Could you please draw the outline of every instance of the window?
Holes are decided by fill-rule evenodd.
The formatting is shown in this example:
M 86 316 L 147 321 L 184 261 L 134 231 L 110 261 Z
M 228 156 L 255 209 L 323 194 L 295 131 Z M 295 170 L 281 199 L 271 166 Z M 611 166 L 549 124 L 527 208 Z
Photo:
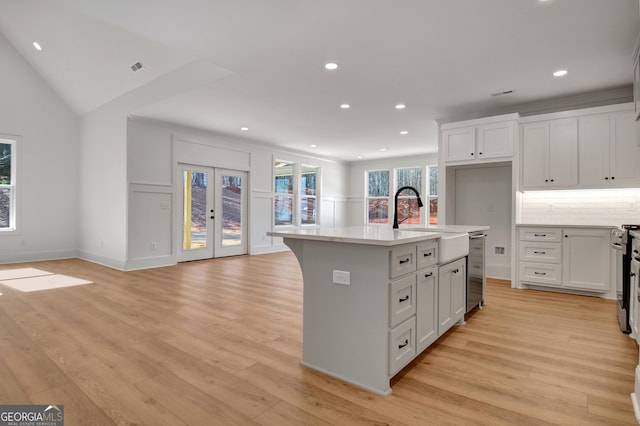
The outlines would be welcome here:
M 398 214 L 398 223 L 411 224 L 421 224 L 421 214 L 417 199 L 417 195 L 412 190 L 403 190 L 398 197 L 398 204 L 397 208 Z M 422 188 L 422 168 L 416 168 L 404 168 L 396 169 L 396 191 L 405 186 L 409 186 L 415 188 L 424 200 Z
M 300 210 L 301 224 L 316 224 L 317 190 L 316 192 L 317 172 L 317 168 L 310 166 L 302 166 L 301 184 L 300 205 Z
M 301 165 L 292 162 L 277 160 L 274 163 L 274 175 L 275 179 L 274 186 L 274 226 L 281 226 L 318 225 L 317 215 L 319 204 L 318 200 L 320 177 L 320 167 Z
M 277 226 L 294 224 L 294 175 L 295 163 L 291 163 L 280 161 L 275 161 L 275 191 L 274 202 L 275 224 Z
M 438 208 L 438 166 L 429 166 L 428 169 L 429 182 L 428 186 L 429 190 L 428 194 L 424 194 L 428 197 L 429 219 L 429 224 L 437 224 L 438 222 L 437 216 Z
M 16 208 L 15 193 L 16 177 L 16 154 L 16 140 L 0 139 L 0 231 L 15 230 L 16 226 L 15 222 Z
M 380 224 L 389 222 L 388 216 L 390 201 L 389 186 L 390 188 L 389 176 L 390 174 L 388 170 L 380 171 L 367 171 L 367 223 L 372 224 Z

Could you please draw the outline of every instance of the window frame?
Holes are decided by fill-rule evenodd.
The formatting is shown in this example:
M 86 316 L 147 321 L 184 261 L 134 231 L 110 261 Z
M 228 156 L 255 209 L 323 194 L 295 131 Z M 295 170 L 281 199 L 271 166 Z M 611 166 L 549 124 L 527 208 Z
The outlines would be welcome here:
M 319 197 L 320 187 L 320 167 L 302 163 L 300 166 L 299 189 L 298 193 L 299 199 L 299 204 L 298 209 L 299 215 L 299 221 L 298 225 L 302 227 L 314 227 L 319 225 L 320 209 Z M 315 179 L 314 195 L 302 194 L 303 187 L 302 182 L 302 178 L 304 175 L 310 173 L 305 173 L 305 169 L 314 169 Z M 313 199 L 315 208 L 314 223 L 302 223 L 302 214 L 301 210 L 303 203 L 303 201 L 309 199 Z
M 19 201 L 18 191 L 19 193 L 19 162 L 18 164 L 19 154 L 20 137 L 6 134 L 0 134 L 0 143 L 11 145 L 11 169 L 10 184 L 0 184 L 0 188 L 8 188 L 10 192 L 9 227 L 5 228 L 0 228 L 0 235 L 14 234 L 19 232 L 19 222 L 18 217 L 19 209 L 18 205 Z
M 390 224 L 392 220 L 389 213 L 393 211 L 392 203 L 392 193 L 391 189 L 393 184 L 394 175 L 392 173 L 392 169 L 377 169 L 365 170 L 365 185 L 364 189 L 365 193 L 364 214 L 364 222 L 366 226 L 386 226 Z M 388 181 L 389 186 L 388 189 L 388 196 L 369 196 L 369 174 L 373 172 L 387 172 L 389 175 Z M 369 199 L 380 200 L 387 200 L 387 218 L 386 222 L 369 222 Z
M 273 195 L 272 212 L 272 227 L 279 229 L 312 228 L 320 227 L 321 195 L 321 166 L 308 164 L 303 162 L 285 160 L 278 157 L 274 157 L 272 163 L 273 176 L 272 179 L 272 191 Z M 276 192 L 277 166 L 278 163 L 285 163 L 293 168 L 292 173 L 292 193 L 286 193 Z M 276 197 L 286 196 L 291 199 L 292 217 L 290 224 L 276 224 L 275 209 Z M 311 196 L 306 195 L 302 196 L 302 175 L 305 168 L 311 168 L 315 169 L 315 195 Z M 315 223 L 302 223 L 301 207 L 303 198 L 311 198 L 315 199 Z
M 393 180 L 394 196 L 394 204 L 395 202 L 395 194 L 400 187 L 398 175 L 400 170 L 407 170 L 416 169 L 420 170 L 421 175 L 420 178 L 420 188 L 416 188 L 418 191 L 423 202 L 425 199 L 424 189 L 425 187 L 427 167 L 425 166 L 408 166 L 406 167 L 398 167 L 394 168 Z M 417 200 L 417 197 L 415 193 L 412 192 L 408 195 L 399 195 L 397 200 Z M 425 220 L 424 214 L 420 213 L 419 223 L 410 223 L 413 225 L 425 225 Z M 392 207 L 394 212 L 396 208 L 395 203 Z M 428 214 L 428 206 L 426 210 Z

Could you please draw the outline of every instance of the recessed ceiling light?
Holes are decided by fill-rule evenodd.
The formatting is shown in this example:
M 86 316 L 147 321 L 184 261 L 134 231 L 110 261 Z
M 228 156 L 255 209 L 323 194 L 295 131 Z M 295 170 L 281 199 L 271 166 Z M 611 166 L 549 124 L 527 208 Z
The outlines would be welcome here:
M 350 104 L 342 104 L 341 103 L 340 108 L 344 109 L 348 109 L 350 108 Z
M 36 50 L 41 51 L 42 49 L 42 48 L 38 42 L 33 42 L 33 45 Z
M 400 131 L 401 136 L 402 135 L 404 135 L 408 134 L 408 131 Z
M 395 105 L 395 108 L 398 109 L 402 109 L 406 108 L 406 105 L 402 104 L 399 104 Z
M 324 65 L 327 70 L 336 70 L 338 68 L 338 64 L 336 63 L 328 63 Z
M 356 156 L 357 159 L 361 159 L 364 157 L 361 155 Z
M 310 148 L 315 148 L 318 146 L 316 144 L 312 144 L 308 146 L 310 146 Z
M 389 150 L 389 148 L 381 148 L 380 151 L 385 151 Z
M 568 74 L 568 71 L 566 70 L 557 70 L 559 71 L 555 71 L 553 74 L 554 77 L 560 77 L 564 76 Z
M 244 131 L 248 131 L 250 129 L 247 127 L 241 127 L 240 130 Z

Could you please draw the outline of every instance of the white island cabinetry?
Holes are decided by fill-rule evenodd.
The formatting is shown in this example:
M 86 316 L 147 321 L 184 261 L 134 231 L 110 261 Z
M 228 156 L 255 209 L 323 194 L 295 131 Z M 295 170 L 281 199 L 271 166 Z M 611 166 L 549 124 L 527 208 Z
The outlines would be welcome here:
M 463 323 L 466 289 L 464 275 L 465 253 L 458 256 L 451 267 L 459 271 L 457 276 L 440 283 L 439 270 L 445 271 L 450 265 L 438 265 L 440 232 L 401 230 L 395 231 L 374 227 L 354 227 L 303 231 L 273 232 L 268 235 L 284 238 L 284 242 L 295 254 L 301 267 L 304 285 L 303 310 L 303 344 L 302 363 L 306 366 L 380 394 L 391 394 L 390 379 L 456 322 Z M 448 294 L 449 302 L 442 306 L 453 312 L 445 328 L 440 326 L 438 315 L 443 294 Z M 483 231 L 489 227 L 478 227 Z

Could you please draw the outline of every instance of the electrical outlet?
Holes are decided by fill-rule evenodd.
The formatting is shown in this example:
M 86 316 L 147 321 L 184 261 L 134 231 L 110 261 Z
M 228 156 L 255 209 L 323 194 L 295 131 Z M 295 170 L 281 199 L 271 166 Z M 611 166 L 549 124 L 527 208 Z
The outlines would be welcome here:
M 346 285 L 350 285 L 350 272 L 347 271 L 333 270 L 333 283 L 337 284 Z
M 156 242 L 152 242 L 150 245 L 151 250 L 156 250 L 157 248 L 157 244 Z

